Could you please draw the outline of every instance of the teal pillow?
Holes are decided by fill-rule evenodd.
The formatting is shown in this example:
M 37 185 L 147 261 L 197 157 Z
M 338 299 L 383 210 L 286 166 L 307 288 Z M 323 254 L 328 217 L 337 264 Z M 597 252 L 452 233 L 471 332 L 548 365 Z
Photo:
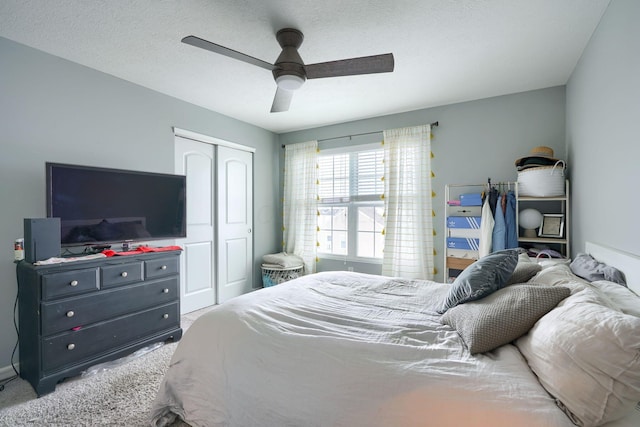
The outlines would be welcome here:
M 510 249 L 491 253 L 478 260 L 462 271 L 452 284 L 450 290 L 438 309 L 438 313 L 445 313 L 448 309 L 465 302 L 472 301 L 482 298 L 505 286 L 508 280 L 511 276 L 518 262 L 519 253 L 518 249 Z

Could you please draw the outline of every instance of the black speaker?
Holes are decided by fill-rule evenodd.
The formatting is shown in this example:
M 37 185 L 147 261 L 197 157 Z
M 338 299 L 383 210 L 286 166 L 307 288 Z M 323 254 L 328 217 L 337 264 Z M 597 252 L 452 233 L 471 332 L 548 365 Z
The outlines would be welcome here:
M 60 218 L 24 218 L 24 240 L 25 260 L 30 263 L 47 259 L 53 257 L 59 257 L 61 253 L 61 237 Z

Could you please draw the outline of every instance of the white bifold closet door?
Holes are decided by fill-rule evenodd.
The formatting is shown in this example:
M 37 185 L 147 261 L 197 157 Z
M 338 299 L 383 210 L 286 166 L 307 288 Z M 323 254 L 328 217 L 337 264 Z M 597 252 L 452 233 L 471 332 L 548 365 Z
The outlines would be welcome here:
M 200 141 L 175 135 L 175 172 L 187 176 L 187 237 L 176 242 L 185 249 L 181 259 L 181 313 L 186 313 L 219 303 L 252 290 L 253 280 L 253 235 L 252 231 L 253 207 L 253 156 L 252 152 L 218 144 L 216 139 Z

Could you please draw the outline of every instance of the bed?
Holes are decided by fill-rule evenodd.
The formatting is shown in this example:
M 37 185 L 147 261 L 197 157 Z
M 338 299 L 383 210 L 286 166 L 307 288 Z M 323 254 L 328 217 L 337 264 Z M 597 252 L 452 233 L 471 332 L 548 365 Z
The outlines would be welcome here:
M 345 272 L 317 273 L 237 297 L 201 316 L 186 332 L 176 350 L 149 415 L 153 426 L 167 426 L 185 422 L 192 426 L 368 426 L 416 427 L 421 426 L 548 426 L 599 425 L 628 427 L 640 425 L 640 412 L 633 408 L 640 399 L 640 298 L 628 288 L 604 279 L 588 280 L 574 275 L 568 263 L 535 262 L 519 254 L 509 255 L 475 269 L 456 285 Z M 625 265 L 629 287 L 638 289 L 635 272 L 640 270 L 640 259 L 628 254 Z M 482 295 L 470 283 L 482 277 Z M 602 246 L 591 246 L 608 254 L 619 255 Z

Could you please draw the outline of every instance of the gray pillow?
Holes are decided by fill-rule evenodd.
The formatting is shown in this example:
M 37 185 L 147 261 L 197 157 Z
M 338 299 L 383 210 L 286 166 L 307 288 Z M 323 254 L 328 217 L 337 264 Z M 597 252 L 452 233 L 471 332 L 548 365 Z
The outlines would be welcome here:
M 456 329 L 468 348 L 471 354 L 482 353 L 489 351 L 508 343 L 527 333 L 539 319 L 555 307 L 561 301 L 570 295 L 570 290 L 565 287 L 560 287 L 531 284 L 519 284 L 521 285 L 507 287 L 499 290 L 485 298 L 453 307 L 442 316 L 441 322 Z
M 450 290 L 438 309 L 437 313 L 443 313 L 452 307 L 465 302 L 480 299 L 505 286 L 506 282 L 512 274 L 517 264 L 519 253 L 517 249 L 510 249 L 492 253 L 478 260 L 462 271 L 452 284 Z
M 570 269 L 574 274 L 591 282 L 599 280 L 606 280 L 612 282 L 617 283 L 626 287 L 626 281 L 623 273 L 613 267 L 594 259 L 591 255 L 583 253 L 579 253 L 570 264 Z
M 507 282 L 505 286 L 508 286 L 519 283 L 524 283 L 529 280 L 543 268 L 540 264 L 533 262 L 528 262 L 520 261 L 516 266 L 511 276 Z

